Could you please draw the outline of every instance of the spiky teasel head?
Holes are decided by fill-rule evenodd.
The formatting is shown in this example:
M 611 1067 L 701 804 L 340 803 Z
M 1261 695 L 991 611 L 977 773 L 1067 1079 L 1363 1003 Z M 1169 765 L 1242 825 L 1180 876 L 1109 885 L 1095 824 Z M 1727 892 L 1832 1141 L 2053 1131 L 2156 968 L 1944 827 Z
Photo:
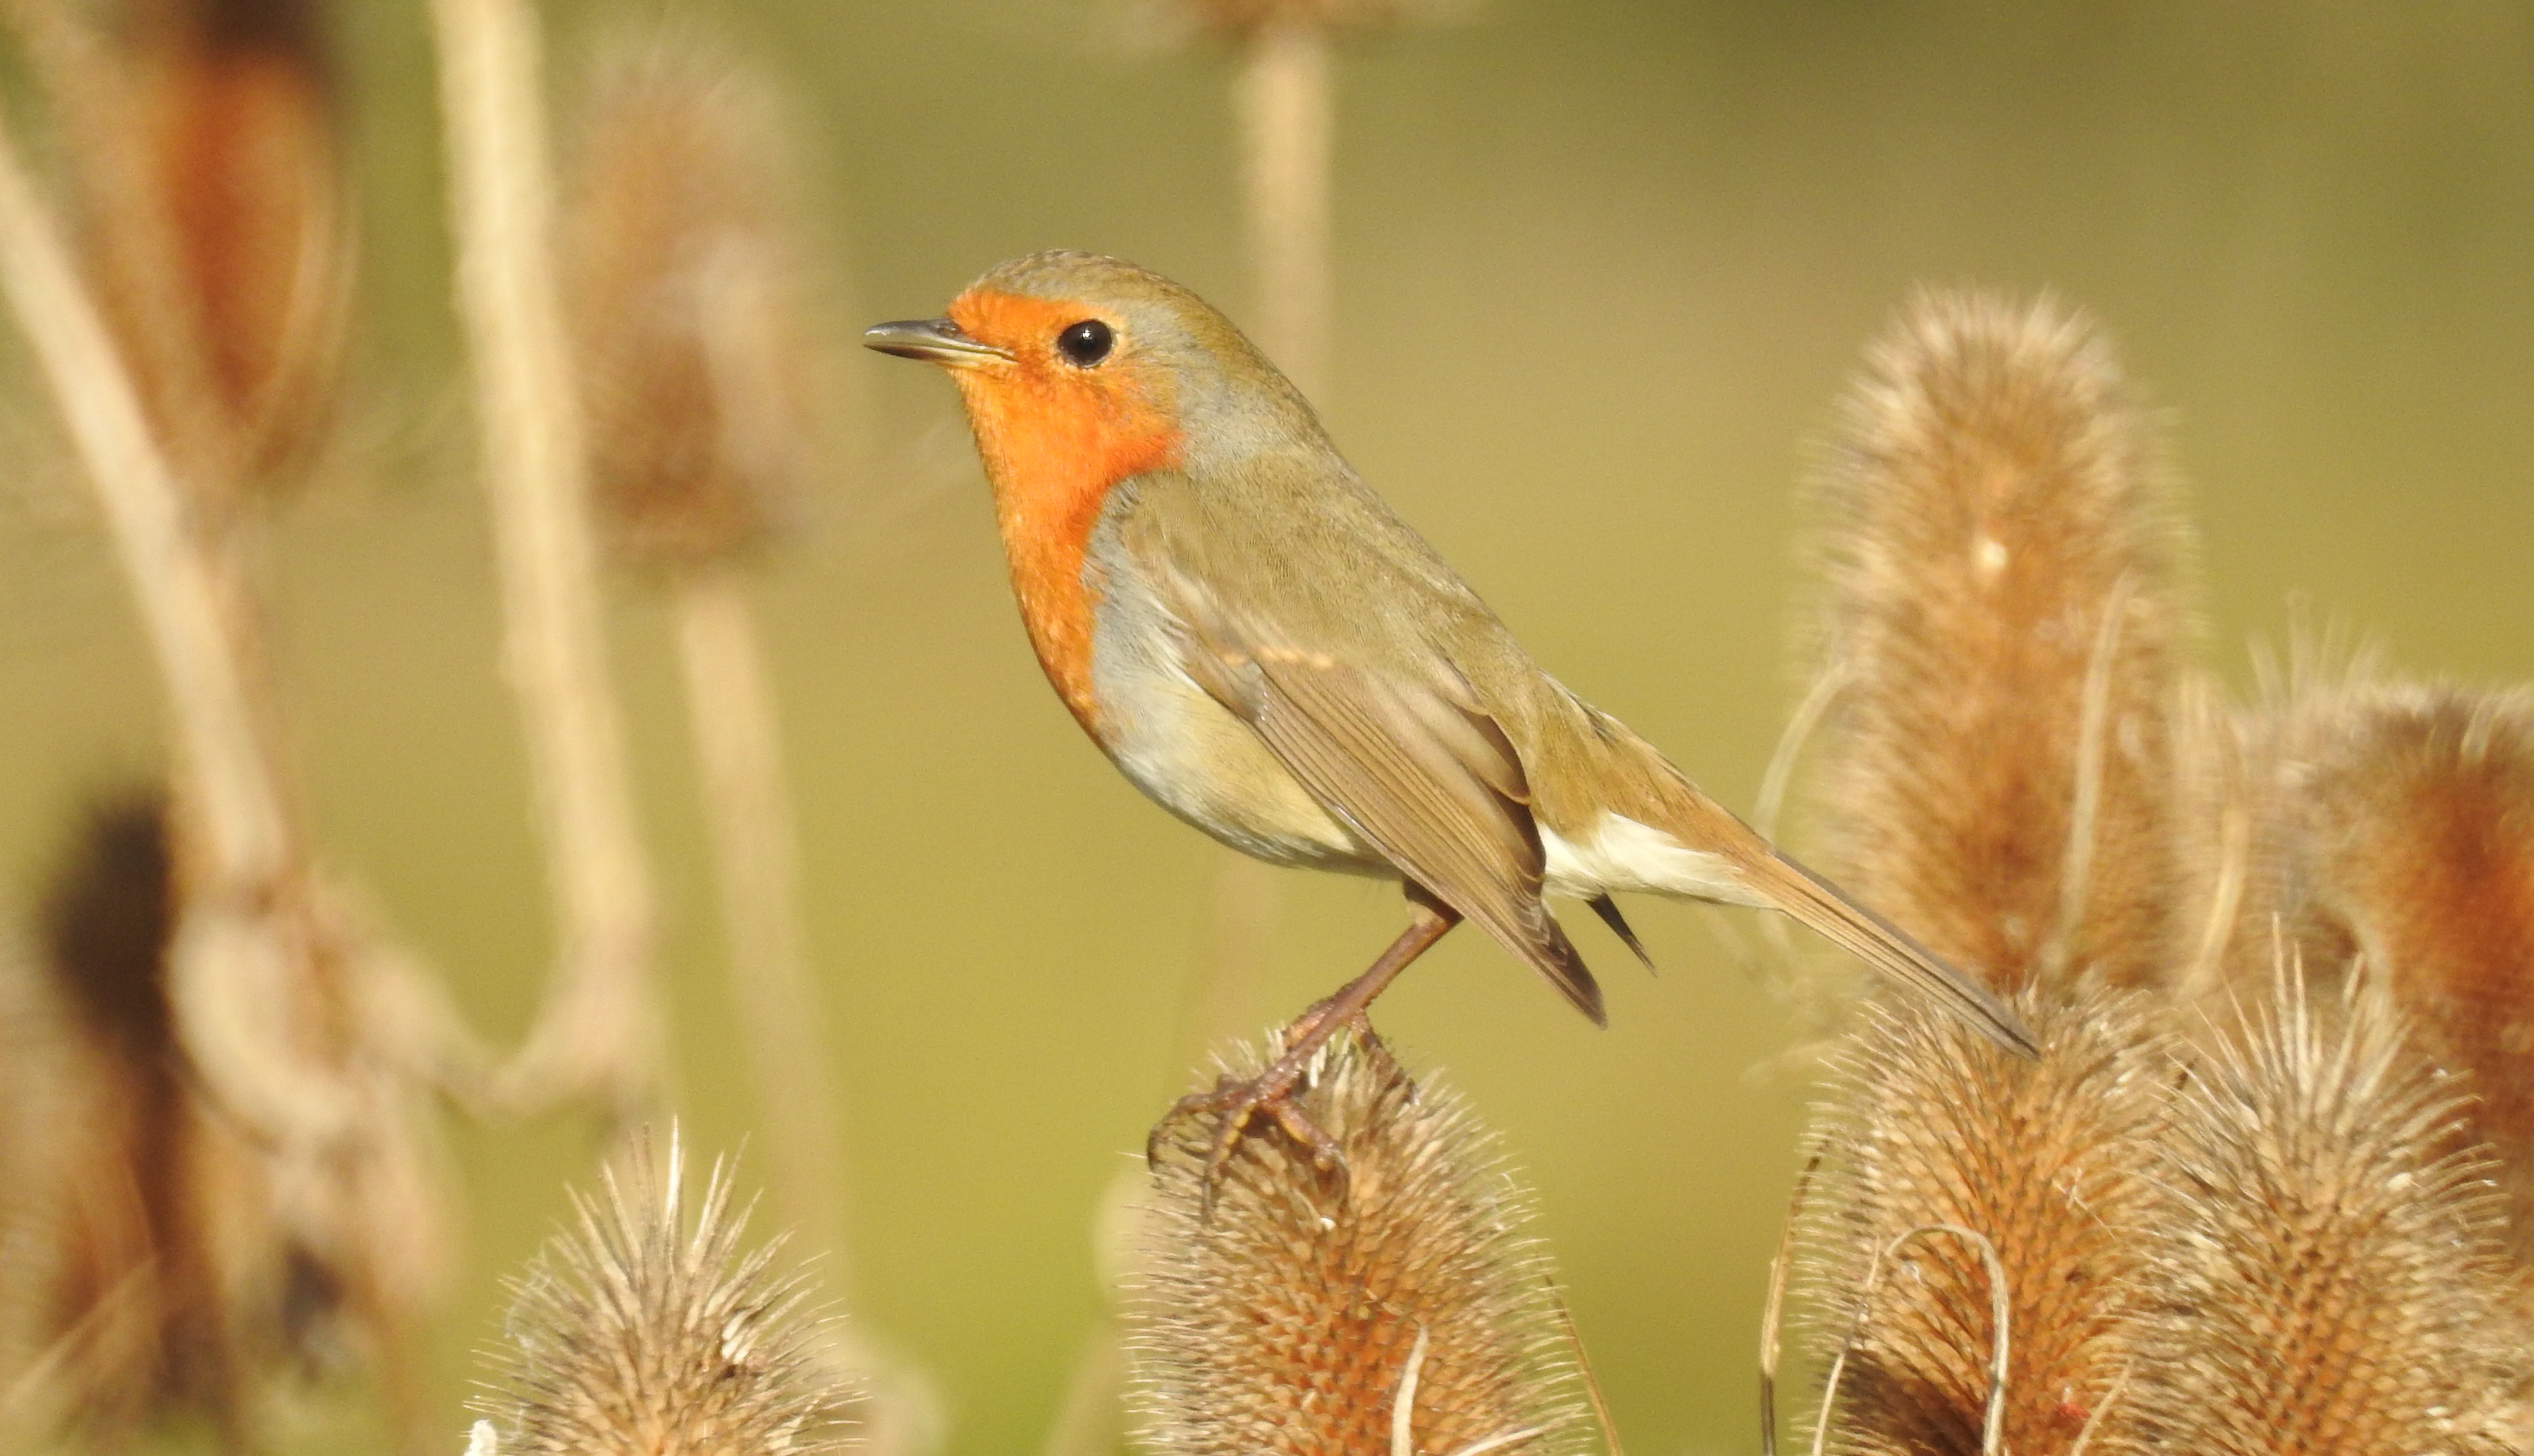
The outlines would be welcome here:
M 599 70 L 577 122 L 578 143 L 567 179 L 564 275 L 583 397 L 589 414 L 593 489 L 622 554 L 641 566 L 678 570 L 742 554 L 796 518 L 818 454 L 820 361 L 803 324 L 797 242 L 773 99 L 763 85 L 692 35 L 622 42 Z
M 2484 1152 L 2470 1147 L 2462 1112 L 2468 1087 L 2416 1056 L 2384 998 L 2362 986 L 2328 1018 L 2310 1013 L 2301 981 L 2291 977 L 2244 1016 L 2246 1030 L 2196 1065 L 2161 1152 L 2154 1258 L 2142 1273 L 2135 1349 L 2119 1410 L 2099 1447 L 2107 1451 L 2187 1451 L 2209 1456 L 2279 1452 L 2411 1453 L 2502 1451 L 2530 1364 Z
M 577 1225 L 558 1236 L 516 1283 L 493 1392 L 481 1401 L 475 1447 L 504 1456 L 807 1456 L 843 1449 L 843 1423 L 854 1396 L 828 1358 L 804 1275 L 775 1270 L 780 1238 L 748 1252 L 742 1246 L 748 1211 L 731 1208 L 731 1169 L 717 1161 L 691 1222 L 686 1209 L 683 1157 L 673 1136 L 664 1178 L 655 1173 L 647 1148 L 638 1147 L 625 1170 L 603 1169 L 599 1195 L 573 1194 Z
M 1294 1097 L 1297 1109 L 1343 1147 L 1348 1173 L 1343 1191 L 1280 1133 L 1245 1136 L 1219 1173 L 1209 1212 L 1202 1181 L 1214 1121 L 1189 1117 L 1163 1131 L 1127 1314 L 1141 1418 L 1152 1446 L 1173 1456 L 1436 1456 L 1503 1449 L 1538 1456 L 1586 1449 L 1567 1347 L 1543 1256 L 1522 1231 L 1530 1212 L 1485 1134 L 1456 1097 L 1418 1086 L 1383 1048 L 1348 1034 L 1330 1042 Z M 1260 1060 L 1245 1051 L 1233 1058 L 1232 1077 L 1255 1076 Z
M 68 7 L 47 1 L 23 8 L 36 20 L 37 53 L 59 105 L 90 274 L 160 440 L 183 478 L 210 504 L 224 507 L 257 491 L 294 483 L 321 444 L 336 392 L 348 319 L 353 253 L 341 171 L 340 104 L 315 0 L 130 0 L 111 35 L 83 35 Z
M 1922 294 L 1872 352 L 1818 494 L 1821 667 L 1839 685 L 1825 749 L 1823 801 L 1837 805 L 1833 846 L 1849 888 L 1937 950 L 2011 989 L 2069 968 L 2131 984 L 2155 979 L 2167 958 L 2175 872 L 2168 786 L 2184 611 L 2179 596 L 2187 542 L 2153 463 L 2146 428 L 2110 349 L 2091 321 L 2046 298 L 2022 305 L 1975 292 Z
M 2127 1312 L 2152 1204 L 2151 1152 L 2175 1075 L 2172 1055 L 2147 1003 L 2126 992 L 2024 992 L 2015 1004 L 2043 1046 L 2039 1063 L 2022 1062 L 1908 1006 L 1879 1006 L 1840 1043 L 1814 1136 L 1822 1160 L 1804 1210 L 1818 1360 L 1837 1369 L 1827 1414 L 1834 1448 L 1854 1453 L 1981 1453 L 2000 1349 L 2004 1351 L 2003 1448 L 2031 1456 L 2070 1449 L 2124 1368 Z M 2007 1329 L 1995 1328 L 2001 1276 Z
M 2440 1066 L 2471 1074 L 2472 1102 L 2463 1114 L 2476 1140 L 2488 1140 L 2498 1151 L 2518 1248 L 2534 1252 L 2534 695 L 2379 682 L 2317 692 L 2293 710 L 2279 877 L 2297 892 L 2287 921 L 2311 968 L 2335 970 L 2354 954 L 2383 981 Z

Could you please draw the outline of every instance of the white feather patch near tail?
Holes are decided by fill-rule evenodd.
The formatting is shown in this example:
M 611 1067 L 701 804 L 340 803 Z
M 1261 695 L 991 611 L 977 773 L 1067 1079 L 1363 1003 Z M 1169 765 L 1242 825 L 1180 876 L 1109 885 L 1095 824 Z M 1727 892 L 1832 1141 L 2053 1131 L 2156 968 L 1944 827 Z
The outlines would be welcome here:
M 1767 904 L 1742 885 L 1722 855 L 1689 848 L 1667 833 L 1632 819 L 1605 811 L 1593 826 L 1591 836 L 1578 844 L 1540 826 L 1547 889 L 1581 899 L 1611 892 L 1647 893 L 1744 905 Z

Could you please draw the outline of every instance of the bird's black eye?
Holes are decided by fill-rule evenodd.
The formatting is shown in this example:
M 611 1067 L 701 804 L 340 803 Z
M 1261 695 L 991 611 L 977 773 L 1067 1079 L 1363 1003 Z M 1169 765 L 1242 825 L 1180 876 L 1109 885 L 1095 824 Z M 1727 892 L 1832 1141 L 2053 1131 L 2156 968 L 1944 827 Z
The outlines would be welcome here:
M 1108 323 L 1096 319 L 1077 321 L 1063 329 L 1057 336 L 1056 347 L 1066 360 L 1075 366 L 1087 369 L 1099 365 L 1110 353 L 1114 344 L 1114 331 Z

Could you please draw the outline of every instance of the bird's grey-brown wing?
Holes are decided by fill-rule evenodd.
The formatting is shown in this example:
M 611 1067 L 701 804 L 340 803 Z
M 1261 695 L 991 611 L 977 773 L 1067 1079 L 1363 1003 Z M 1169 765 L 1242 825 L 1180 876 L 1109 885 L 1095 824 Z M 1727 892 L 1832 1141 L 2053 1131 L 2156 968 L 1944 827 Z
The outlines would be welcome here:
M 1329 643 L 1306 644 L 1261 610 L 1232 601 L 1176 572 L 1165 571 L 1158 585 L 1181 627 L 1181 665 L 1195 682 L 1252 729 L 1313 798 L 1383 854 L 1406 877 L 1480 927 L 1537 969 L 1598 1025 L 1605 1019 L 1599 986 L 1541 899 L 1544 857 L 1521 760 L 1498 725 L 1450 683 L 1351 660 Z

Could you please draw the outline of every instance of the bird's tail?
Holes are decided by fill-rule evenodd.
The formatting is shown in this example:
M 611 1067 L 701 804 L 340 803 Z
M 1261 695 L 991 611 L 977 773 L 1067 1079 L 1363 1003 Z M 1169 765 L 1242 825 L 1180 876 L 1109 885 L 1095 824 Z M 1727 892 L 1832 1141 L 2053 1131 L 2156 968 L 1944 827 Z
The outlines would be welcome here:
M 1625 734 L 1618 740 L 1633 750 L 1639 768 L 1636 789 L 1625 805 L 1627 816 L 1652 829 L 1676 851 L 1669 855 L 1640 855 L 1630 866 L 1638 887 L 1684 898 L 1779 909 L 2015 1055 L 2038 1058 L 2037 1040 L 1993 990 L 1769 843 L 1763 836 L 1719 804 L 1641 740 Z
M 1759 852 L 1740 867 L 1752 893 L 1900 985 L 1957 1018 L 2004 1049 L 2025 1058 L 2038 1058 L 2040 1047 L 2029 1030 L 1992 990 L 1928 950 L 1911 936 L 1795 860 L 1761 843 Z

